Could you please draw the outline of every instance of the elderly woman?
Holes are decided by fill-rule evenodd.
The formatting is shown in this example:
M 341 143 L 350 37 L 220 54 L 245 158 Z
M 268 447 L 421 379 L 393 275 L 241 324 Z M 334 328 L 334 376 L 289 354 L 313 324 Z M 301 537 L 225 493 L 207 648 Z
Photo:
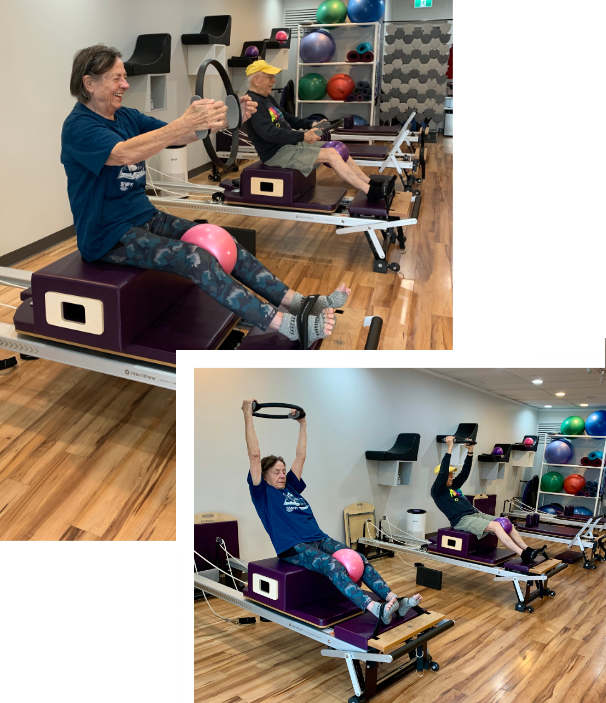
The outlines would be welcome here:
M 372 176 L 367 176 L 352 158 L 345 162 L 335 148 L 322 148 L 321 136 L 312 128 L 316 123 L 309 119 L 302 119 L 281 110 L 271 95 L 276 80 L 274 76 L 282 70 L 262 60 L 258 60 L 248 66 L 246 72 L 249 77 L 249 89 L 247 95 L 259 107 L 244 127 L 252 142 L 262 162 L 268 166 L 295 169 L 308 176 L 317 163 L 329 164 L 342 179 L 365 193 L 369 201 L 375 202 L 386 197 L 395 187 L 395 175 L 388 183 L 382 180 L 375 182 Z
M 260 329 L 278 330 L 294 341 L 298 339 L 296 316 L 302 306 L 302 296 L 289 288 L 237 243 L 237 261 L 230 277 L 222 268 L 215 257 L 196 245 L 180 241 L 185 232 L 196 223 L 156 210 L 145 195 L 145 161 L 169 146 L 190 144 L 197 140 L 195 130 L 210 129 L 213 133 L 226 127 L 226 107 L 222 101 L 200 100 L 190 105 L 183 115 L 168 124 L 122 105 L 123 95 L 129 88 L 120 52 L 103 44 L 82 49 L 75 55 L 70 84 L 70 92 L 78 101 L 63 124 L 61 159 L 67 175 L 69 198 L 77 234 L 78 249 L 87 261 L 100 261 L 171 272 L 190 279 L 222 305 Z M 311 312 L 308 323 L 310 343 L 331 333 L 334 322 L 334 307 L 343 305 L 350 291 L 342 284 L 333 294 L 319 298 Z M 254 101 L 247 96 L 240 98 L 244 122 L 257 110 Z M 277 312 L 278 306 L 283 306 L 288 312 Z
M 301 477 L 306 456 L 307 434 L 306 418 L 298 419 L 299 431 L 295 460 L 287 474 L 283 457 L 270 455 L 262 459 L 253 423 L 252 407 L 253 399 L 243 400 L 242 408 L 245 422 L 245 434 L 250 464 L 248 483 L 252 501 L 278 556 L 288 562 L 323 574 L 328 577 L 341 593 L 363 610 L 367 610 L 388 625 L 396 612 L 403 616 L 410 607 L 416 606 L 422 598 L 418 593 L 410 598 L 398 598 L 364 556 L 360 555 L 364 563 L 364 571 L 361 579 L 385 604 L 374 601 L 351 579 L 345 566 L 331 555 L 347 546 L 323 533 L 319 527 L 309 504 L 301 495 L 306 486 Z

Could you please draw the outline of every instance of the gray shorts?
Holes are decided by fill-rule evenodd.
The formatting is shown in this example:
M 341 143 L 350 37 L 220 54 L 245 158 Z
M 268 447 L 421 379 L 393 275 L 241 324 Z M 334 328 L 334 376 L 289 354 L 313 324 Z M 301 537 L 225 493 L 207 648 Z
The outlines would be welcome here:
M 480 540 L 483 536 L 488 524 L 496 519 L 495 517 L 478 511 L 477 513 L 462 517 L 454 527 L 454 529 L 470 532 Z
M 278 152 L 271 158 L 264 163 L 269 166 L 299 170 L 304 176 L 308 176 L 314 169 L 319 150 L 325 142 L 317 142 L 310 144 L 303 142 L 293 145 L 286 145 L 280 148 Z

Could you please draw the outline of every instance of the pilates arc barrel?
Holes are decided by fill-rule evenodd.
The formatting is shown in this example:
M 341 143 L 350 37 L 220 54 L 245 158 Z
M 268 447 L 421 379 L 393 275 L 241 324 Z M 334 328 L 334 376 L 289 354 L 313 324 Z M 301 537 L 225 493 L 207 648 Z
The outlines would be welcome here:
M 257 401 L 253 401 L 252 408 L 253 412 L 253 416 L 269 419 L 301 419 L 306 416 L 305 411 L 299 406 L 291 404 L 279 403 L 258 403 Z M 260 409 L 264 409 L 266 408 L 286 408 L 297 411 L 294 416 L 290 413 L 284 415 L 266 414 L 256 412 Z

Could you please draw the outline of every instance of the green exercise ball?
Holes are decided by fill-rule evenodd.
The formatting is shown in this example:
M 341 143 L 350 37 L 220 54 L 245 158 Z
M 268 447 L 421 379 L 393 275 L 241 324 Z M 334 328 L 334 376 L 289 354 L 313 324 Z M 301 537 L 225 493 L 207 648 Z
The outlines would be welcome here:
M 324 98 L 326 94 L 327 84 L 326 79 L 318 73 L 310 73 L 301 77 L 299 81 L 299 99 L 304 100 L 320 100 Z
M 316 18 L 318 24 L 335 24 L 344 22 L 347 16 L 347 8 L 341 0 L 328 0 L 322 2 L 318 8 Z
M 576 416 L 570 416 L 564 420 L 562 424 L 560 429 L 560 433 L 564 435 L 580 435 L 584 433 L 585 429 L 585 424 L 584 420 L 580 417 Z
M 541 479 L 541 490 L 552 493 L 557 493 L 561 492 L 563 486 L 564 480 L 563 476 L 558 472 L 552 471 L 543 475 Z

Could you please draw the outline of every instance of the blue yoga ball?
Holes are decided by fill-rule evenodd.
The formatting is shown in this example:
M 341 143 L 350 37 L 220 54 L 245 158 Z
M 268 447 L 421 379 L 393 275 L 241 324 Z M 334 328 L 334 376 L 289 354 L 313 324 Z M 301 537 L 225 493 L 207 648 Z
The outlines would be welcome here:
M 562 440 L 556 440 L 548 444 L 545 451 L 545 460 L 551 464 L 565 464 L 569 463 L 573 456 L 573 450 L 570 442 Z
M 593 516 L 593 512 L 590 510 L 584 507 L 579 506 L 575 506 L 574 509 L 573 514 L 577 515 L 586 516 Z
M 366 120 L 362 117 L 358 115 L 353 115 L 353 124 L 356 126 L 364 126 L 368 125 L 368 121 Z
M 552 505 L 546 505 L 539 508 L 539 512 L 544 512 L 550 514 L 556 514 L 556 508 Z
M 599 410 L 592 413 L 585 422 L 585 430 L 588 435 L 597 436 L 606 436 L 606 411 Z
M 348 17 L 352 23 L 378 22 L 383 18 L 385 11 L 385 0 L 349 0 L 347 8 Z
M 323 63 L 331 61 L 336 51 L 336 43 L 334 39 L 328 32 L 320 30 L 321 31 L 315 31 L 302 38 L 300 45 L 300 56 L 302 61 L 306 63 Z

